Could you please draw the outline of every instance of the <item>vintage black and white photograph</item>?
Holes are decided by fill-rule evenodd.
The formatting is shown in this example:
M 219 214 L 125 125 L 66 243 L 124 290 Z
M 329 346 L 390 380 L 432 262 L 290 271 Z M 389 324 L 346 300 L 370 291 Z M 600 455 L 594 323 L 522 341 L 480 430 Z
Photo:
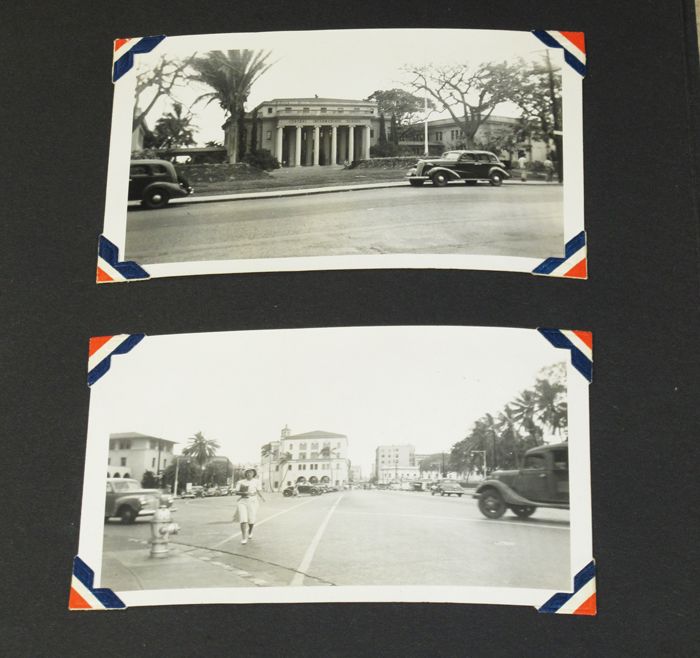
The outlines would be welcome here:
M 563 258 L 566 243 L 583 230 L 581 120 L 581 74 L 565 61 L 563 48 L 549 46 L 530 32 L 432 30 L 359 30 L 166 37 L 149 52 L 135 55 L 133 67 L 116 84 L 105 236 L 120 248 L 120 259 L 138 262 L 151 276 L 224 271 L 366 267 L 437 266 L 529 271 L 548 258 Z
M 112 590 L 128 605 L 180 603 L 287 601 L 412 600 L 506 603 L 540 606 L 556 592 L 571 592 L 574 574 L 591 561 L 587 381 L 571 364 L 569 350 L 555 348 L 537 330 L 460 327 L 372 327 L 234 332 L 145 337 L 127 353 L 112 357 L 110 366 L 92 385 L 79 558 L 96 571 L 96 585 Z

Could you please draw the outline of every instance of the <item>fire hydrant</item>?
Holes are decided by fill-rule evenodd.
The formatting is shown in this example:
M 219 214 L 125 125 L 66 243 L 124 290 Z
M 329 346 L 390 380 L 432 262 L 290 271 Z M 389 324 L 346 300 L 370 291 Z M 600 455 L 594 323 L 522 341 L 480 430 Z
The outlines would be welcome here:
M 167 557 L 169 553 L 169 535 L 179 533 L 179 525 L 173 521 L 171 511 L 167 506 L 163 505 L 155 512 L 151 522 L 151 546 L 150 557 L 159 558 Z

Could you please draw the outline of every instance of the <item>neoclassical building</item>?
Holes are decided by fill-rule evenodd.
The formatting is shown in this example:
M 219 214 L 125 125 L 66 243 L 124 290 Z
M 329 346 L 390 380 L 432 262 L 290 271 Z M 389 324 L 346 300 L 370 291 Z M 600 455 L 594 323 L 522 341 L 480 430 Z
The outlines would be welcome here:
M 251 112 L 246 114 L 247 142 L 252 143 L 252 130 L 256 131 L 255 141 L 258 148 L 268 149 L 284 166 L 305 166 L 342 164 L 370 157 L 370 146 L 377 141 L 379 119 L 376 101 L 324 98 L 309 98 L 288 98 L 274 99 L 262 102 Z

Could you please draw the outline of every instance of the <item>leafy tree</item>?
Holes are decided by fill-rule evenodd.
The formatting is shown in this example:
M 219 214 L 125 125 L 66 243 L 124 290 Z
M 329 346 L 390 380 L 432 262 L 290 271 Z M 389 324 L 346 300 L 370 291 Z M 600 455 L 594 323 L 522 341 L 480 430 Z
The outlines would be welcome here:
M 245 114 L 245 105 L 253 85 L 273 64 L 268 62 L 271 52 L 244 49 L 242 50 L 212 51 L 194 59 L 191 64 L 195 72 L 189 79 L 205 84 L 213 90 L 201 95 L 195 102 L 206 99 L 207 105 L 216 100 L 228 116 L 223 127 L 226 135 L 225 144 L 227 149 L 229 162 L 234 163 L 239 159 L 239 148 L 240 124 Z
M 537 380 L 534 391 L 536 399 L 536 407 L 539 420 L 546 427 L 561 437 L 565 437 L 568 423 L 568 415 L 567 404 L 565 400 L 566 387 L 562 384 L 541 378 Z
M 202 483 L 202 477 L 203 469 L 193 460 L 178 459 L 179 466 L 177 466 L 178 476 L 178 494 L 184 491 L 188 482 L 194 485 L 198 485 Z M 176 463 L 172 463 L 164 471 L 161 478 L 162 484 L 170 487 L 174 487 L 176 467 Z
M 151 470 L 146 470 L 143 475 L 141 481 L 141 486 L 146 489 L 152 489 L 158 487 L 158 480 L 155 474 Z
M 389 142 L 397 147 L 400 140 L 404 135 L 417 120 L 418 115 L 424 111 L 424 99 L 403 89 L 395 88 L 394 89 L 374 91 L 366 100 L 377 102 L 380 122 L 379 144 L 386 144 L 386 117 L 390 117 L 389 134 Z M 428 105 L 429 109 L 433 109 L 433 103 L 429 100 Z
M 197 432 L 193 437 L 188 438 L 188 445 L 183 449 L 182 454 L 186 456 L 191 456 L 201 469 L 216 453 L 220 445 L 216 440 L 210 439 L 206 439 L 201 432 Z
M 416 92 L 425 92 L 431 97 L 438 109 L 448 111 L 456 125 L 463 131 L 466 147 L 473 148 L 476 131 L 488 119 L 499 104 L 517 98 L 521 76 L 521 68 L 519 64 L 502 63 L 483 63 L 472 69 L 468 64 L 458 64 L 441 66 L 431 65 L 407 67 L 405 70 L 413 76 L 412 87 Z
M 218 460 L 214 461 L 209 461 L 204 468 L 202 476 L 203 482 L 209 483 L 215 485 L 225 485 L 234 472 L 234 469 L 230 462 L 222 460 Z
M 193 133 L 195 127 L 192 123 L 192 114 L 189 112 L 184 115 L 182 103 L 174 103 L 172 111 L 165 114 L 157 120 L 153 134 L 153 139 L 155 144 L 155 148 L 164 149 L 182 146 L 189 146 L 195 144 Z
M 173 92 L 185 79 L 187 75 L 187 69 L 195 55 L 185 60 L 169 59 L 163 55 L 154 67 L 140 70 L 136 76 L 134 113 L 132 119 L 132 132 L 140 125 L 144 126 L 147 116 L 161 97 L 166 96 L 172 98 Z
M 563 181 L 562 101 L 562 88 L 561 69 L 553 65 L 550 58 L 549 51 L 546 51 L 541 62 L 528 65 L 521 61 L 522 72 L 517 94 L 513 99 L 522 110 L 522 117 L 527 126 L 528 137 L 555 144 L 556 157 L 554 161 L 560 181 Z

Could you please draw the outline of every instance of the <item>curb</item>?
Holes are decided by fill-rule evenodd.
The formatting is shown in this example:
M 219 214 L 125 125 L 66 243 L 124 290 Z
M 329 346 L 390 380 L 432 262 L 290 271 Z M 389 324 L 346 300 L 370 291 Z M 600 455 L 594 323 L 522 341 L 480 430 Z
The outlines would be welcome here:
M 195 196 L 172 199 L 169 205 L 175 205 L 229 201 L 276 198 L 356 191 L 397 187 L 409 187 L 407 180 L 394 182 L 376 183 L 363 183 L 355 185 L 309 188 L 263 192 L 257 192 L 233 194 L 210 195 L 199 197 Z M 503 182 L 504 186 L 518 185 L 535 186 L 547 186 L 560 185 L 556 182 L 507 180 Z M 127 207 L 140 207 L 140 201 L 128 201 Z

